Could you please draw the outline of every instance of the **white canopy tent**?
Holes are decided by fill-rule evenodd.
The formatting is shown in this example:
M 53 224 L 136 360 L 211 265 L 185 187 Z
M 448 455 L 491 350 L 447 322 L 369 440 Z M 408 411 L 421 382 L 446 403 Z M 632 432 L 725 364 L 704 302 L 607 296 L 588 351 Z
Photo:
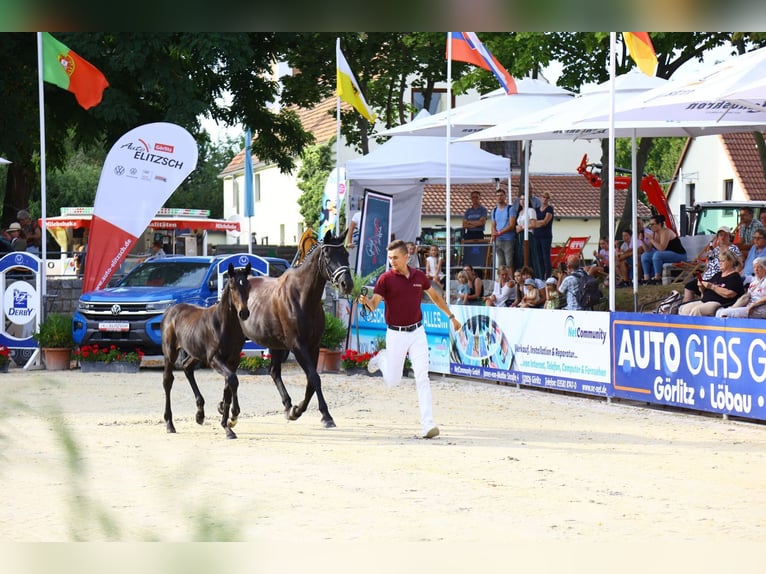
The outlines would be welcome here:
M 346 171 L 352 203 L 357 203 L 366 188 L 394 196 L 391 232 L 398 238 L 413 241 L 420 233 L 420 219 L 422 208 L 422 192 L 426 183 L 446 183 L 447 163 L 445 148 L 446 142 L 444 137 L 411 136 L 392 138 L 369 154 L 346 162 Z M 451 143 L 450 148 L 449 170 L 451 182 L 463 183 L 489 182 L 510 177 L 510 160 L 484 151 L 469 143 Z
M 450 123 L 450 133 L 452 138 L 460 137 L 497 124 L 499 122 L 504 121 L 539 110 L 550 107 L 572 98 L 572 92 L 537 79 L 525 78 L 516 81 L 518 94 L 508 95 L 501 89 L 490 92 L 477 101 L 425 117 L 417 117 L 412 121 L 379 133 L 378 135 L 400 135 L 445 136 L 448 116 Z

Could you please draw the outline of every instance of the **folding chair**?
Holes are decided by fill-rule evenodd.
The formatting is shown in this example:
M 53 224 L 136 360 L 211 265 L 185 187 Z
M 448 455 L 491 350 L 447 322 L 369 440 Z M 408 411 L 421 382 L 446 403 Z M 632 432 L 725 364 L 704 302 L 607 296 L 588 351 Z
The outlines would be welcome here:
M 695 235 L 693 236 L 683 236 L 680 238 L 683 245 L 687 252 L 687 257 L 690 257 L 692 253 L 696 253 L 695 257 L 687 259 L 687 261 L 668 264 L 664 266 L 670 266 L 671 277 L 674 271 L 679 273 L 672 278 L 671 283 L 680 283 L 684 284 L 691 280 L 696 272 L 704 270 L 706 263 L 706 254 L 711 237 L 710 235 Z
M 552 265 L 554 269 L 559 267 L 560 263 L 566 263 L 570 256 L 574 255 L 578 257 L 582 264 L 583 258 L 583 249 L 590 239 L 590 236 L 574 237 L 570 236 L 564 246 L 560 247 L 555 260 L 552 257 Z

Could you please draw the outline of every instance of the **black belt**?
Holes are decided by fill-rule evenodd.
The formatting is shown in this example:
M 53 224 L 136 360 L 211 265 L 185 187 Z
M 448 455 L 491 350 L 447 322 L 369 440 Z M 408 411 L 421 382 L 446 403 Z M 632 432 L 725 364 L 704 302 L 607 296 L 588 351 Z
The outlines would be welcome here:
M 400 326 L 388 325 L 388 329 L 401 332 L 411 332 L 422 326 L 422 320 L 416 323 L 406 326 Z

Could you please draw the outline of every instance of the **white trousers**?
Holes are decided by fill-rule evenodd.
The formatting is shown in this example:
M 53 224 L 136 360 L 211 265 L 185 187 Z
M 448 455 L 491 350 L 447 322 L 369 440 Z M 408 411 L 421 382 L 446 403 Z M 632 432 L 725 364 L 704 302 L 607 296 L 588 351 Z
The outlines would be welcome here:
M 401 382 L 405 358 L 408 352 L 414 373 L 420 413 L 420 421 L 423 434 L 435 426 L 433 418 L 432 398 L 429 375 L 429 360 L 427 339 L 424 327 L 422 326 L 411 332 L 403 332 L 387 329 L 386 334 L 386 348 L 380 352 L 379 366 L 386 386 L 393 387 Z

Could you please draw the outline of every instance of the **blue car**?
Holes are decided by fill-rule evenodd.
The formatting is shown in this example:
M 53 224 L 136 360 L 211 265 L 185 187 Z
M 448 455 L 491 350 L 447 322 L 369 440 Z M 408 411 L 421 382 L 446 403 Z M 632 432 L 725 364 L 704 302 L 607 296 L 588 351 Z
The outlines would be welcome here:
M 189 303 L 205 307 L 213 305 L 218 299 L 219 287 L 219 276 L 227 267 L 230 260 L 236 266 L 244 266 L 249 258 L 253 266 L 254 274 L 267 274 L 271 276 L 279 276 L 289 268 L 289 262 L 280 258 L 236 254 L 225 256 L 173 256 L 147 261 L 139 265 L 114 286 L 84 294 L 80 298 L 73 318 L 72 329 L 75 343 L 80 346 L 96 344 L 103 346 L 114 345 L 121 349 L 130 351 L 140 348 L 147 355 L 161 354 L 161 321 L 165 310 L 177 303 Z

